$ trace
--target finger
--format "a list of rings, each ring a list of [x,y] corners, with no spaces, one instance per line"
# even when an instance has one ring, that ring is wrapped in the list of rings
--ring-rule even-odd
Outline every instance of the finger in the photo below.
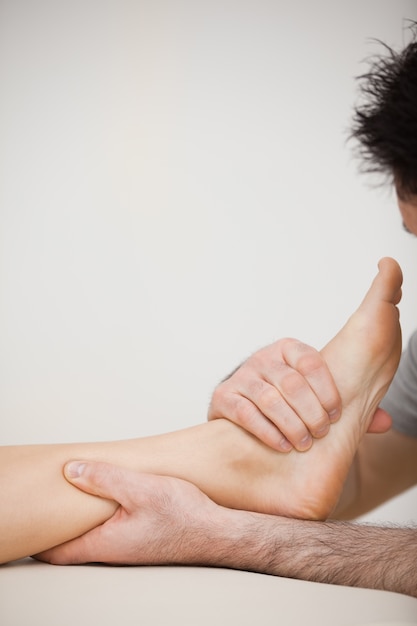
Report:
[[[115,501],[129,509],[131,502],[131,494],[136,482],[137,474],[131,470],[110,464],[101,462],[94,462],[78,460],[67,463],[64,468],[64,475],[69,482],[78,488],[90,494]]]
[[[232,378],[218,386],[214,393],[209,412],[209,419],[222,416],[238,424],[275,449],[288,451],[290,442],[298,451],[305,451],[312,446],[312,436],[319,438],[327,434],[331,422],[337,420],[341,413],[341,399],[327,365],[319,352],[297,340],[291,339],[283,339],[253,354],[234,374]]]
[[[259,400],[263,404],[261,408],[266,410],[270,419],[279,425],[282,432],[287,436],[297,449],[303,450],[311,446],[312,441],[308,442],[308,437],[320,438],[328,433],[330,426],[330,419],[328,414],[321,404],[317,396],[304,377],[291,368],[287,368],[285,372],[273,381],[272,388],[277,390],[281,399],[273,405],[271,397],[270,407],[266,406],[265,398]],[[290,420],[287,426],[283,420]]]
[[[328,433],[331,421],[336,421],[340,415],[341,400],[332,377],[320,353],[309,346],[293,339],[279,341],[279,351],[276,343],[254,354],[245,364],[234,381],[238,391],[254,403],[259,409],[300,452],[310,448],[312,443],[311,435],[318,439]]]
[[[326,413],[330,421],[334,422],[338,420],[341,414],[341,398],[331,373],[322,355],[318,351],[304,343],[296,341],[288,341],[283,348],[283,355],[287,364],[304,378]]]
[[[238,392],[226,392],[215,390],[213,397],[217,412],[211,411],[210,415],[210,419],[225,418],[237,424],[270,447],[281,452],[289,452],[293,447],[292,445],[275,424],[263,414],[253,402]]]
[[[381,434],[387,432],[391,428],[392,424],[392,418],[384,409],[378,408],[374,415],[370,424],[367,431],[368,433]]]
[[[245,396],[246,390],[250,393],[245,397],[253,403],[261,414],[269,420],[290,443],[299,451],[304,451],[310,448],[312,444],[312,438],[304,422],[293,408],[291,398],[293,394],[284,380],[285,376],[281,375],[271,384],[261,379],[255,380],[245,389],[239,389],[240,396]],[[304,399],[307,395],[304,409],[309,413],[314,406],[317,412],[323,412],[322,408],[302,377],[285,366],[287,372],[287,381],[292,380],[296,376],[300,383],[294,393],[295,404],[302,405],[302,401],[296,398],[297,394],[304,390]]]
[[[77,538],[33,556],[38,560],[57,565],[71,565],[95,562],[107,562],[103,550],[103,543],[101,535],[102,534],[101,527],[98,527]]]

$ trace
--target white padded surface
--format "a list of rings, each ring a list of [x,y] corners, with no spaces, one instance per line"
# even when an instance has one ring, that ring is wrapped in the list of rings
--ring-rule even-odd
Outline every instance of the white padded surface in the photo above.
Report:
[[[320,584],[232,570],[188,567],[131,567],[84,566],[62,567],[39,563],[27,559],[0,567],[0,625],[5,626],[116,626],[165,626],[169,625],[204,626],[209,625],[270,626],[274,625],[295,626],[364,626],[417,624],[417,599],[393,593]]]

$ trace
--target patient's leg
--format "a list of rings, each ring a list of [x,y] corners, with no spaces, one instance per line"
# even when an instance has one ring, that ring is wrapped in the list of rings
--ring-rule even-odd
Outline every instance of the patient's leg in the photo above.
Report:
[[[217,420],[184,430],[153,437],[118,442],[6,447],[0,449],[0,494],[2,501],[0,524],[0,563],[39,552],[70,539],[101,523],[113,513],[116,505],[78,491],[63,479],[62,467],[68,459],[97,459],[144,471],[176,476],[193,482],[216,501],[226,506],[310,518],[325,518],[335,505],[357,446],[398,365],[401,348],[401,336],[396,306],[401,296],[401,272],[395,261],[382,260],[380,270],[361,306],[338,334],[323,350],[340,391],[344,407],[343,416],[324,439],[317,440],[309,452],[283,454],[270,450],[246,432],[226,420]]]

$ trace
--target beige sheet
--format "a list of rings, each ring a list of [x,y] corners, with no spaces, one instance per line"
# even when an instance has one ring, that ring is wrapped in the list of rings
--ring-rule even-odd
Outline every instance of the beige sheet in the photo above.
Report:
[[[417,599],[393,593],[320,584],[232,570],[188,567],[111,567],[98,565],[65,567],[52,566],[27,559],[0,567],[0,626],[128,626],[132,625],[151,626],[181,625],[194,626],[218,625],[261,626],[278,625],[293,626],[348,626],[417,624]]]

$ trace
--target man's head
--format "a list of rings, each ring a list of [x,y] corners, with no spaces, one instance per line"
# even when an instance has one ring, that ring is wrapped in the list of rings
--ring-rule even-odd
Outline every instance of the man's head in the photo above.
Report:
[[[411,27],[412,41],[399,53],[383,43],[383,53],[370,59],[368,72],[358,77],[360,92],[363,99],[354,112],[351,137],[359,141],[358,153],[361,158],[364,171],[382,174],[394,184],[405,227],[417,235],[417,23],[413,23]]]

